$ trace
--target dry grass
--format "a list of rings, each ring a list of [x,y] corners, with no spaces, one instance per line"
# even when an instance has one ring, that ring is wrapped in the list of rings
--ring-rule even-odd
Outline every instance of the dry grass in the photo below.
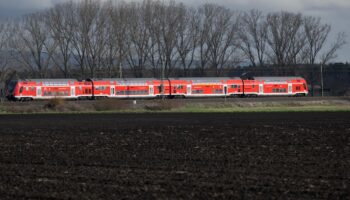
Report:
[[[7,102],[0,103],[0,113],[45,113],[56,112],[60,113],[79,112],[106,112],[120,111],[124,112],[126,111],[137,112],[150,111],[154,112],[161,111],[180,111],[178,110],[187,111],[206,111],[210,110],[219,111],[225,111],[229,112],[237,110],[256,110],[279,109],[301,110],[309,108],[316,109],[324,107],[331,109],[334,107],[338,107],[343,110],[349,108],[350,104],[350,100],[346,97],[341,97],[343,98],[319,100],[319,99],[304,101],[292,101],[294,100],[286,101],[261,101],[247,102],[243,100],[241,101],[230,101],[230,100],[223,102],[218,101],[216,102],[190,102],[178,99],[176,100],[167,99],[161,100],[160,99],[154,100],[143,100],[109,99],[90,101],[74,101],[55,98],[50,100],[25,102]]]
[[[93,103],[93,107],[95,111],[107,111],[124,110],[128,109],[132,106],[130,106],[130,101],[114,99],[104,99],[102,100],[97,100],[97,101]]]
[[[165,100],[154,100],[149,103],[147,103],[144,107],[145,110],[155,111],[170,110],[182,107],[185,105],[182,102],[173,100],[163,99]]]

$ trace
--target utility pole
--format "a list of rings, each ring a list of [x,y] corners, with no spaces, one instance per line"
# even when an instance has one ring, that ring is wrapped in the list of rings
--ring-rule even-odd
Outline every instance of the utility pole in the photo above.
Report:
[[[120,62],[119,64],[119,73],[121,79],[122,77],[122,66]]]
[[[321,80],[321,96],[323,97],[324,96],[323,85],[323,64],[322,62],[320,66]]]
[[[164,70],[165,67],[163,63],[161,66],[161,86],[160,84],[161,90],[161,94],[163,101],[164,99],[164,89],[165,91],[164,84],[164,76],[165,72],[164,74],[165,68]]]

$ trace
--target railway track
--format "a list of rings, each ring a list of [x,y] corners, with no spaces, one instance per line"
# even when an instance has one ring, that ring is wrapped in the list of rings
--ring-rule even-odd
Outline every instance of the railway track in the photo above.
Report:
[[[185,98],[181,98],[171,99],[165,98],[165,100],[170,101],[196,102],[218,102],[222,101],[233,102],[274,102],[295,101],[299,102],[306,101],[350,101],[350,97],[346,96],[338,96],[316,97],[279,97],[275,96],[277,97],[247,97],[243,98],[237,97],[211,97]],[[50,100],[37,100],[25,102],[15,102],[6,100],[2,100],[0,104],[10,104],[14,105],[21,104],[42,104],[42,102],[47,102]],[[132,99],[123,99],[111,98],[111,99],[127,101],[133,101],[135,100],[139,102],[148,102],[152,100],[158,100],[153,98],[147,99],[142,99],[138,98]],[[78,100],[77,102],[81,103],[85,103],[96,102],[100,101],[102,99],[98,99],[94,100]],[[75,100],[66,100],[69,101],[77,101]]]

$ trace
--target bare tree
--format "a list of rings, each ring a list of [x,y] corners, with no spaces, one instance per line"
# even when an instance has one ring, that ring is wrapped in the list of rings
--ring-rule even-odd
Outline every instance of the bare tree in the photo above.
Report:
[[[94,7],[94,2],[90,0],[86,0],[88,1],[81,2],[80,4],[74,4],[76,5],[74,15],[73,30],[72,45],[73,57],[78,64],[80,68],[81,72],[81,78],[86,78],[86,69],[87,61],[86,63],[87,55],[87,51],[89,39],[89,33],[93,24],[94,16],[95,12]]]
[[[182,66],[183,70],[183,76],[188,76],[188,72],[192,65],[194,60],[195,52],[197,46],[199,30],[198,28],[199,18],[200,17],[196,9],[187,9],[182,5],[181,4],[182,8],[180,11],[181,13],[179,19],[179,25],[177,31],[176,31],[178,35],[177,38],[178,38],[176,46],[180,59],[180,62]]]
[[[8,67],[9,58],[8,54],[9,56],[8,50],[9,52],[8,45],[8,41],[10,37],[10,23],[8,22],[0,22],[0,101],[4,95],[6,78],[10,69]]]
[[[131,43],[130,46],[130,50],[128,53],[127,60],[129,65],[133,72],[135,77],[143,77],[143,72],[145,68],[148,56],[150,49],[150,43],[151,37],[149,29],[150,25],[151,15],[152,1],[145,1],[141,4],[135,3],[130,4],[130,14],[129,18],[130,38]]]
[[[75,12],[75,7],[72,1],[65,3],[56,5],[47,12],[46,20],[46,24],[49,28],[52,39],[57,43],[57,49],[53,57],[52,55],[52,60],[62,73],[65,78],[68,78],[70,75],[71,65],[70,58],[72,57],[73,51],[72,45],[74,24],[74,17],[73,13]]]
[[[178,56],[178,52],[176,51],[177,39],[178,34],[177,33],[181,16],[183,12],[183,6],[177,5],[174,1],[170,1],[169,4],[161,3],[154,4],[155,7],[153,15],[152,32],[154,38],[155,36],[156,45],[158,54],[158,58],[163,62],[161,67],[164,73],[164,76],[168,77],[172,71],[178,61],[179,57]]]
[[[271,52],[268,54],[271,62],[280,66],[287,66],[291,64],[295,64],[297,61],[297,57],[304,47],[305,45],[305,37],[302,31],[302,15],[286,12],[282,12],[278,13],[272,13],[267,16],[268,32],[267,39]]]
[[[119,76],[122,77],[122,68],[123,62],[128,54],[129,50],[130,42],[129,35],[128,20],[129,8],[127,4],[122,2],[114,6],[109,15],[109,23],[106,24],[107,27],[109,27],[108,32],[108,38],[106,46],[107,48],[107,62],[108,72],[109,76],[113,76],[113,71],[119,67]]]
[[[203,76],[205,75],[205,69],[206,69],[208,65],[210,49],[210,45],[211,45],[209,32],[212,28],[214,21],[215,9],[215,5],[211,4],[206,4],[198,8],[199,18],[200,19],[197,26],[198,26],[199,30],[198,39],[197,54],[197,58],[199,61],[198,67],[200,71],[200,75]]]
[[[287,66],[302,63],[314,64],[319,61],[324,64],[335,58],[337,50],[345,44],[345,34],[341,32],[330,47],[326,47],[330,30],[330,25],[322,24],[320,18],[310,17],[304,17],[300,14],[287,12],[271,13],[265,16],[261,11],[253,10],[240,14],[224,7],[213,4],[205,4],[195,9],[189,8],[183,4],[173,1],[145,0],[131,3],[112,1],[85,0],[77,2],[73,1],[58,4],[44,12],[39,12],[25,16],[20,22],[13,25],[12,36],[6,41],[10,41],[10,48],[16,50],[13,57],[31,71],[33,77],[46,77],[51,66],[55,66],[61,71],[64,77],[72,76],[74,66],[79,67],[81,72],[81,78],[92,77],[102,75],[117,76],[117,69],[126,63],[136,77],[144,76],[145,69],[151,69],[155,77],[169,77],[176,67],[183,70],[183,76],[187,76],[192,66],[196,66],[200,75],[205,76],[210,69],[212,75],[221,76],[224,69],[242,60],[241,53],[245,54],[245,59],[249,59],[252,66],[262,66],[266,63],[282,66]],[[3,41],[5,37],[0,37],[0,79],[8,61],[2,57]],[[284,73],[280,68],[277,73]],[[119,69],[119,77],[123,73]],[[0,35],[4,35],[1,28]]]
[[[263,66],[265,62],[265,58],[267,38],[267,25],[263,15],[261,11],[257,10],[252,10],[249,12],[244,14],[242,18],[242,25],[240,29],[240,35],[241,43],[240,47],[247,57],[253,66]]]
[[[338,33],[336,40],[332,43],[330,47],[321,57],[321,64],[325,64],[331,60],[337,57],[337,56],[336,52],[346,44],[346,34],[343,32],[339,32],[341,33]]]
[[[216,11],[214,11],[213,24],[211,25],[211,29],[209,29],[209,38],[208,42],[210,47],[209,50],[209,57],[210,67],[215,70],[215,75],[220,76],[225,65],[229,60],[236,60],[238,59],[233,57],[236,52],[237,48],[238,30],[239,16],[235,15],[232,11],[223,7],[216,6],[212,8]]]
[[[331,29],[331,26],[327,24],[322,24],[320,18],[317,18],[309,16],[304,18],[304,28],[306,35],[307,42],[306,51],[306,62],[310,64],[314,64],[316,60],[316,58],[319,53],[324,46],[326,40]]]
[[[88,17],[91,21],[90,29],[88,32],[87,49],[86,50],[87,55],[86,59],[87,61],[87,65],[90,71],[90,77],[95,77],[95,71],[102,68],[102,65],[101,65],[103,57],[104,57],[107,34],[106,31],[106,23],[107,17],[106,13],[108,13],[108,4],[104,4],[103,6],[98,2],[92,2],[89,8]]]
[[[33,75],[42,78],[46,77],[48,68],[49,68],[54,51],[57,46],[55,42],[50,36],[48,32],[48,29],[43,19],[45,18],[45,14],[41,12],[36,12],[38,13],[28,15],[24,17],[15,31],[17,35],[12,37],[13,38],[12,45],[16,50],[16,59],[21,63],[32,71]]]

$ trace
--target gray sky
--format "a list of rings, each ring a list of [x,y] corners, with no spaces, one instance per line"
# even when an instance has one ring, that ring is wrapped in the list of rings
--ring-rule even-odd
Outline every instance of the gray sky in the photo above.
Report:
[[[346,61],[350,62],[350,38],[350,0],[205,0],[201,1],[197,0],[175,0],[191,6],[195,6],[206,3],[214,3],[236,10],[243,10],[258,9],[267,12],[275,12],[282,11],[299,12],[305,15],[317,16],[321,17],[323,23],[328,23],[332,25],[332,33],[328,39],[333,39],[337,33],[342,31],[346,33],[348,44],[341,49],[338,53],[338,58],[333,61],[346,62]],[[65,1],[67,0],[0,0],[0,18],[3,19],[9,17],[16,17],[21,15],[50,7],[56,3]],[[123,0],[126,2],[133,1],[131,0]],[[114,0],[117,2],[121,0]],[[75,0],[80,1],[82,0]],[[135,0],[140,1],[142,0]]]

